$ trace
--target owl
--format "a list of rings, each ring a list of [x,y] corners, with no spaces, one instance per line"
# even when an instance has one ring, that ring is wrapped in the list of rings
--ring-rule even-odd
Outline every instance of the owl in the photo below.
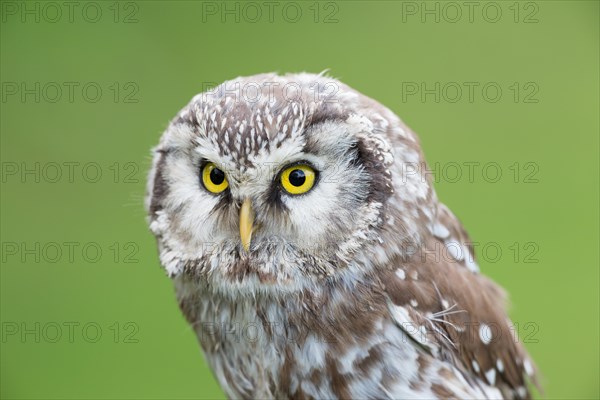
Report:
[[[529,383],[537,383],[537,369],[514,334],[504,306],[505,292],[479,272],[470,240],[458,219],[437,197],[417,136],[389,109],[326,74],[288,74],[265,74],[234,79],[194,97],[172,120],[153,152],[153,164],[149,175],[146,204],[150,229],[157,239],[160,262],[173,282],[179,307],[195,333],[213,373],[229,398],[259,399],[282,398],[390,398],[462,398],[529,399]]]

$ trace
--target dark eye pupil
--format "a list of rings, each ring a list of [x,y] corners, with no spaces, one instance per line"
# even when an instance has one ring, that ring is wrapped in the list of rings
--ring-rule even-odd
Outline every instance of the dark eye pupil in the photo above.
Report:
[[[210,173],[210,179],[213,184],[218,185],[222,184],[225,178],[225,176],[224,172],[219,169],[215,168],[213,168]]]
[[[290,173],[289,178],[289,182],[294,186],[298,187],[302,186],[305,182],[306,181],[306,177],[304,171],[297,169],[295,169]]]

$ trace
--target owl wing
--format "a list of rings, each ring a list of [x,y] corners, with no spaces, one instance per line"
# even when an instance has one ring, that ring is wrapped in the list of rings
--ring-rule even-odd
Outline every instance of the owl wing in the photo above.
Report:
[[[468,236],[457,219],[446,206],[440,204],[435,222],[430,228],[431,234],[425,241],[423,248],[411,256],[409,260],[395,260],[382,277],[388,300],[388,308],[393,321],[414,340],[414,344],[438,359],[445,361],[460,372],[470,386],[486,385],[498,388],[505,398],[528,398],[527,380],[531,379],[537,386],[536,370],[523,347],[516,338],[504,307],[506,298],[504,292],[489,279],[479,274]]]

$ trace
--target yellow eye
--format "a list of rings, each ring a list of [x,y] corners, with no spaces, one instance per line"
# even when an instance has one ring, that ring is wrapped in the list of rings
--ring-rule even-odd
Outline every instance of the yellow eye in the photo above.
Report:
[[[228,186],[228,182],[224,172],[218,168],[216,166],[214,163],[208,163],[203,167],[202,172],[202,182],[204,186],[209,192],[217,194],[223,192]]]
[[[281,184],[287,193],[294,195],[304,194],[309,191],[314,185],[316,174],[313,168],[307,165],[295,165],[285,169],[281,174]]]

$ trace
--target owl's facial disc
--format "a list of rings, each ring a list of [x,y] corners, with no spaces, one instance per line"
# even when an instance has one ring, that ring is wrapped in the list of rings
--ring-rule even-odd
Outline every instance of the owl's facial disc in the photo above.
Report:
[[[342,266],[338,259],[346,260],[348,252],[355,251],[370,237],[369,227],[377,225],[380,203],[369,200],[373,179],[361,148],[356,136],[364,127],[351,121],[321,122],[304,130],[296,141],[290,140],[279,146],[272,144],[267,151],[233,156],[219,148],[220,143],[197,134],[192,126],[178,126],[172,130],[180,135],[165,145],[165,151],[158,154],[154,179],[152,228],[162,247],[161,259],[169,273],[176,275],[185,270],[195,271],[232,284],[242,282],[298,282],[306,278],[312,279],[333,273],[332,265]]]
[[[268,75],[227,82],[223,87],[255,80],[278,83],[272,93],[267,85],[259,102],[242,101],[227,90],[198,95],[172,121],[155,151],[146,204],[152,231],[158,239],[161,262],[171,276],[191,272],[209,279],[217,287],[239,289],[241,283],[251,288],[258,284],[268,287],[277,283],[293,289],[348,267],[356,257],[385,259],[390,256],[380,245],[388,198],[394,198],[394,207],[405,209],[407,204],[415,203],[414,195],[427,196],[427,184],[412,176],[397,184],[392,182],[393,155],[386,134],[403,135],[398,119],[388,110],[334,80],[337,90],[334,95],[326,91],[332,80],[326,77],[301,74],[287,77]],[[393,234],[413,238],[418,225],[412,221],[419,216],[403,212],[405,230]],[[410,146],[419,146],[408,136],[400,145],[408,161],[420,161],[420,154]],[[301,86],[300,98],[291,102],[283,90],[291,83]],[[395,174],[402,179],[401,171]]]

